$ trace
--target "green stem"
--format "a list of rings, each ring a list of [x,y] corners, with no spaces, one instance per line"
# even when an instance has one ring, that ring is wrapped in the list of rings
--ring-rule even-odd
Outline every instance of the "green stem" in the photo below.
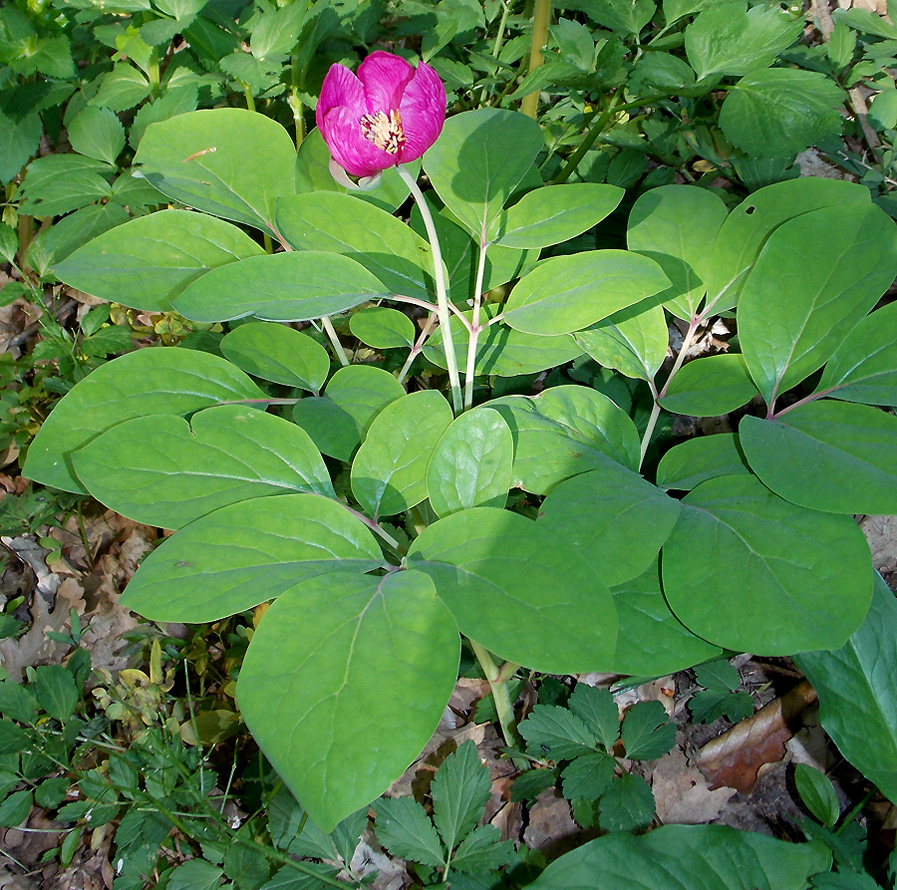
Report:
[[[591,126],[586,135],[575,152],[570,157],[554,179],[554,184],[563,184],[576,169],[578,165],[603,131],[612,117],[619,109],[615,103],[617,96],[616,92],[612,97],[606,109]]]
[[[350,365],[350,361],[329,317],[325,316],[321,320],[322,325],[332,344],[337,358],[344,367]]]
[[[508,681],[518,666],[508,662],[499,669],[492,656],[484,647],[472,640],[468,640],[490,686],[502,735],[507,746],[512,748],[519,746],[520,740],[514,722],[513,704],[510,698],[508,687]]]
[[[474,384],[478,335],[481,328],[479,322],[487,251],[489,244],[485,239],[485,231],[481,234],[480,251],[474,293],[473,308],[470,331],[465,380],[465,410],[469,410],[473,403]]]
[[[399,165],[396,169],[411,193],[421,213],[430,242],[434,265],[434,276],[437,293],[438,314],[452,395],[453,411],[458,415],[462,408],[461,387],[450,324],[450,312],[445,273],[438,236],[429,206],[415,179],[404,166]]]
[[[528,75],[544,63],[544,57],[541,52],[541,48],[548,42],[548,29],[551,11],[551,0],[535,0],[535,5]],[[536,119],[539,99],[539,90],[524,97],[521,103],[521,111],[532,118]]]
[[[255,111],[255,104],[254,99],[251,88],[248,84],[242,83],[244,94],[246,101],[247,108],[251,111]]]
[[[493,59],[497,60],[500,54],[511,6],[511,0],[502,0],[503,8],[491,55]],[[487,101],[487,88],[484,86],[481,92],[480,99],[480,105],[485,106]],[[498,69],[497,62],[492,68],[489,76],[494,77]]]
[[[423,346],[431,331],[435,323],[437,317],[435,312],[431,312],[419,336],[411,349],[407,358],[397,378],[399,383],[403,384],[406,377],[416,357],[421,353]]]

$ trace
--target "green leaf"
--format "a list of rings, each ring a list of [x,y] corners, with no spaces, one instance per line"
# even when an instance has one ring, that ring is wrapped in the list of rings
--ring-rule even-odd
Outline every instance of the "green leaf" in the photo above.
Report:
[[[447,850],[451,851],[470,833],[482,815],[491,795],[492,784],[489,769],[480,760],[476,746],[472,740],[468,740],[443,762],[432,782],[431,791],[433,802],[433,819]]]
[[[753,72],[742,78],[728,94],[719,114],[720,127],[728,140],[751,156],[790,156],[840,134],[841,126],[840,110],[845,100],[844,93],[837,83],[822,73],[795,69],[769,69]]]
[[[497,412],[478,408],[459,416],[453,421],[439,441],[431,457],[427,473],[427,489],[431,505],[438,516],[442,517],[466,508],[481,506],[504,507],[511,483],[514,454],[513,438],[505,421]]]
[[[44,246],[53,263],[58,263],[65,259],[74,251],[92,239],[117,226],[129,221],[131,218],[127,210],[119,203],[112,201],[105,204],[92,204],[81,208],[54,223],[47,234]]]
[[[0,223],[0,256],[6,262],[13,263],[18,249],[18,239],[17,232],[10,226],[4,223]]]
[[[143,523],[169,529],[177,529],[220,507],[263,496],[304,492],[336,498],[324,461],[307,434],[299,427],[273,415],[242,406],[219,406],[196,413],[189,424],[183,418],[170,415],[137,418],[112,427],[72,456],[78,477],[93,495],[115,511]]]
[[[83,155],[103,161],[113,165],[125,144],[125,129],[111,109],[88,105],[73,118],[66,129],[73,149]]]
[[[742,202],[725,218],[708,258],[707,279],[708,303],[717,313],[735,305],[746,278],[766,240],[775,229],[788,220],[817,209],[857,204],[869,207],[869,190],[850,182],[824,178],[802,177],[791,180],[775,183],[760,189]]]
[[[319,828],[328,832],[338,821],[378,796],[401,774],[434,732],[456,680],[461,646],[453,620],[425,575],[407,570],[376,578],[333,573],[291,587],[269,609],[254,635],[241,670],[236,690],[240,709],[259,745]]]
[[[350,319],[349,325],[351,333],[363,343],[375,349],[383,349],[412,347],[415,339],[415,328],[413,322],[405,313],[386,307],[370,307],[353,314]]]
[[[514,843],[509,840],[502,841],[500,832],[496,826],[490,824],[477,827],[461,844],[451,861],[452,868],[463,873],[475,874],[497,870],[511,862],[515,854]],[[453,882],[457,887],[458,882],[455,878]]]
[[[74,715],[79,699],[78,689],[74,677],[71,672],[61,665],[44,665],[36,668],[35,675],[35,691],[39,704],[48,715],[64,723]]]
[[[804,23],[799,18],[791,20],[788,14],[777,8],[757,5],[746,12],[744,0],[728,0],[708,5],[685,31],[685,49],[688,60],[700,79],[721,75],[744,75],[751,71],[769,67],[780,54],[800,37]]]
[[[128,63],[122,62],[113,65],[112,70],[107,72],[103,78],[98,92],[90,101],[90,105],[109,109],[115,112],[121,112],[132,108],[150,96],[152,89],[145,75],[135,67]]]
[[[694,670],[696,682],[707,689],[714,689],[733,692],[739,688],[740,678],[736,669],[725,659],[718,659],[711,662],[696,666]]]
[[[441,136],[425,156],[424,168],[439,197],[464,226],[478,239],[492,240],[498,233],[502,208],[529,171],[544,143],[542,132],[534,120],[520,113],[496,109],[480,109],[451,116],[445,123]]]
[[[215,620],[251,608],[284,592],[301,581],[336,572],[342,584],[349,584],[352,573],[369,571],[382,565],[382,555],[370,532],[339,503],[315,494],[293,494],[252,499],[227,506],[199,518],[168,540],[145,559],[127,587],[122,603],[150,620],[202,623]]]
[[[503,377],[511,377],[535,373],[563,364],[581,355],[583,350],[570,335],[547,337],[525,334],[496,323],[481,331],[477,340],[475,372],[477,376],[492,375]],[[465,367],[469,345],[469,331],[453,314],[450,324],[456,357],[459,367]],[[441,331],[437,330],[424,346],[424,356],[440,367],[446,367]],[[497,308],[488,304],[481,311],[481,323],[497,314]],[[472,316],[472,311],[463,312],[468,322]]]
[[[603,26],[625,35],[638,35],[643,28],[650,22],[657,8],[654,0],[628,0],[622,3],[611,0],[592,0],[584,5],[589,18]]]
[[[672,612],[661,589],[658,565],[656,561],[645,573],[625,583],[611,588],[617,612],[619,625],[616,647],[610,670],[620,674],[639,676],[653,676],[673,673],[720,654],[721,650],[692,633]]]
[[[422,805],[410,797],[390,798],[383,797],[374,804],[376,815],[376,832],[378,841],[395,856],[400,856],[431,867],[439,867],[445,865],[445,853],[433,824],[428,817]]]
[[[53,216],[66,213],[111,196],[112,190],[107,180],[102,174],[109,174],[109,168],[105,163],[70,154],[66,155],[52,155],[36,159],[29,164],[25,178],[17,194],[20,199],[19,212],[40,217]]]
[[[542,336],[558,336],[585,328],[668,287],[669,281],[659,265],[652,260],[634,253],[615,249],[606,249],[549,258],[523,277],[513,290],[505,306],[504,321],[515,330]]]
[[[370,425],[365,439],[354,458],[351,471],[352,494],[374,519],[407,511],[427,497],[427,469],[435,448],[452,421],[452,410],[442,394],[433,390],[423,390],[405,396],[385,406]]]
[[[574,334],[575,341],[588,355],[604,367],[618,370],[627,377],[651,381],[661,366],[666,356],[669,344],[669,333],[663,308],[659,305],[644,309],[640,303],[613,314],[590,327]]]
[[[627,758],[635,760],[654,760],[667,753],[675,745],[676,724],[670,720],[661,702],[657,701],[642,701],[634,704],[627,710],[623,720],[621,736]]]
[[[182,293],[188,286],[212,269],[255,256],[260,258],[264,251],[237,227],[213,217],[182,210],[166,210],[133,219],[98,236],[53,267],[55,274],[64,282],[106,300],[149,311],[171,310],[171,301]]]
[[[649,825],[654,815],[655,803],[652,791],[645,779],[640,776],[624,772],[621,776],[615,777],[607,791],[601,796],[599,804],[599,821],[602,828],[608,831],[627,832]]]
[[[845,336],[872,308],[897,275],[897,225],[875,205],[831,207],[814,211],[783,223],[767,241],[745,283],[739,302],[738,321],[741,346],[749,371],[768,404],[773,404],[780,394],[819,368],[830,358]],[[836,239],[835,246],[818,236],[823,230]]]
[[[515,453],[512,484],[535,494],[544,494],[560,481],[587,471],[606,467],[606,457],[632,469],[638,466],[640,446],[636,429],[630,418],[607,397],[597,391],[577,386],[553,387],[534,399],[521,396],[504,397],[487,403],[483,406],[497,411],[507,423],[514,437]]]
[[[461,632],[503,659],[549,673],[572,673],[600,669],[612,652],[616,633],[616,618],[609,592],[601,579],[571,545],[518,514],[485,506],[449,515],[426,528],[413,543],[408,554],[408,565],[431,576],[440,595],[454,615]]]
[[[306,430],[319,450],[326,455],[348,462],[366,434],[374,418],[390,403],[404,396],[405,392],[394,376],[382,369],[363,365],[354,365],[339,369],[328,383],[323,398],[305,398],[294,406],[293,417],[296,423]]]
[[[897,92],[893,89],[884,89],[875,96],[869,108],[868,116],[870,124],[877,130],[894,129],[897,125]]]
[[[511,787],[511,798],[513,802],[534,800],[544,791],[556,784],[558,777],[556,768],[533,768],[516,777]]]
[[[495,243],[513,248],[541,248],[574,238],[594,226],[617,208],[625,192],[613,185],[590,183],[575,183],[533,189],[507,211],[500,234]]]
[[[22,723],[33,724],[37,722],[38,716],[37,704],[34,695],[31,690],[11,680],[7,679],[0,681],[0,712],[5,717]]]
[[[794,776],[795,784],[802,801],[816,819],[830,829],[834,827],[840,815],[840,807],[837,795],[832,783],[824,773],[803,763],[798,763],[795,767]]]
[[[743,356],[737,353],[713,355],[699,358],[685,364],[669,382],[664,396],[658,400],[663,408],[674,413],[700,417],[711,417],[726,414],[748,404],[758,391],[749,374]]]
[[[701,483],[685,498],[679,520],[663,550],[663,583],[665,595],[675,614],[691,631],[718,645],[737,651],[776,654],[839,646],[859,624],[868,607],[870,593],[868,544],[852,518],[801,509],[773,494],[752,476],[722,476]],[[701,560],[693,555],[700,548]]]
[[[263,850],[256,847],[237,843],[233,843],[226,848],[223,865],[225,876],[231,879],[238,890],[258,890],[270,875],[270,868]]]
[[[385,286],[386,295],[393,293],[430,301],[432,297],[430,280],[434,269],[430,246],[408,226],[384,210],[346,194],[323,191],[302,194],[280,199],[277,206],[277,225],[283,237],[298,251],[324,251],[349,257],[362,265]]]
[[[653,563],[676,523],[680,508],[679,503],[629,469],[606,457],[597,468],[563,481],[552,490],[540,508],[539,526],[550,530],[575,546],[595,568],[608,585],[620,584],[642,574]]]
[[[87,493],[71,469],[71,453],[114,425],[138,417],[164,414],[183,415],[226,401],[264,398],[264,394],[246,375],[222,359],[207,353],[169,348],[151,348],[130,353],[103,365],[74,387],[55,407],[30,446],[23,473],[29,478],[66,491]]]
[[[164,194],[199,210],[273,232],[276,198],[294,193],[295,145],[286,130],[274,120],[261,114],[237,108],[218,108],[192,112],[149,125],[142,139],[133,163],[144,177]]]
[[[815,393],[846,401],[877,405],[897,406],[897,304],[891,303],[865,317],[845,338],[825,366]]]
[[[783,498],[796,504],[825,512],[887,514],[897,513],[897,417],[869,406],[823,400],[804,405],[771,420],[745,416],[738,427],[747,462],[764,483]]]
[[[722,433],[689,439],[675,446],[664,454],[656,470],[657,485],[663,489],[688,491],[707,479],[725,475],[750,474],[741,451],[740,442],[734,433]]]
[[[203,859],[192,859],[176,867],[170,874],[167,885],[168,890],[213,890],[220,886],[220,880],[224,873],[222,869]]]
[[[9,183],[21,170],[32,156],[38,151],[43,129],[43,125],[39,114],[32,112],[19,119],[12,118],[0,111],[0,184]]]
[[[565,708],[546,705],[536,705],[527,718],[520,723],[518,728],[521,735],[527,742],[527,751],[541,759],[548,757],[554,761],[571,760],[595,752],[596,742],[593,734],[580,718]]]
[[[606,751],[610,751],[618,739],[620,731],[620,720],[619,711],[611,693],[606,689],[601,689],[582,683],[577,683],[568,703],[570,710],[583,721]],[[572,796],[585,796],[577,794]]]
[[[629,219],[627,241],[630,250],[636,251],[658,263],[669,280],[670,286],[657,297],[678,317],[688,319],[696,315],[707,288],[707,282],[711,272],[710,261],[711,248],[726,217],[726,206],[715,191],[692,186],[670,185],[647,191],[635,202]]]
[[[795,661],[819,694],[821,724],[844,757],[878,787],[890,799],[897,799],[897,689],[889,680],[897,666],[897,602],[881,576],[876,573],[872,603],[863,623],[839,650],[808,652],[795,656]]]
[[[305,321],[342,312],[368,301],[388,297],[388,289],[358,262],[340,254],[316,251],[295,251],[249,257],[228,268],[216,267],[188,286],[175,301],[176,310],[192,320],[209,323],[234,320],[252,315],[265,321]]]
[[[306,390],[318,395],[330,371],[330,360],[326,350],[309,335],[280,324],[260,322],[241,325],[221,339],[220,348],[225,357],[247,373],[273,382]]]
[[[577,798],[590,801],[596,801],[608,790],[615,775],[616,759],[603,752],[593,752],[578,757],[563,770],[562,775],[564,797],[570,800]]]
[[[0,803],[0,826],[13,827],[22,824],[29,816],[33,803],[33,792],[29,790],[21,790],[10,795]]]

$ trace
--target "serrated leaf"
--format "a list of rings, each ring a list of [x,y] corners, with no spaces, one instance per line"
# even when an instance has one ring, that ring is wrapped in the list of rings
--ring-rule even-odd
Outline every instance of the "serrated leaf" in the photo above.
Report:
[[[643,777],[624,772],[621,776],[615,777],[609,788],[601,797],[599,803],[599,822],[602,828],[608,831],[631,831],[649,824],[654,815],[655,801],[650,787]]]
[[[661,702],[657,701],[637,702],[628,709],[623,720],[621,737],[627,757],[634,760],[654,760],[671,750],[675,743],[676,725],[669,718]]]
[[[457,677],[460,642],[455,624],[426,577],[410,570],[379,577],[332,573],[291,587],[269,609],[254,635],[237,683],[237,698],[244,718],[263,751],[320,829],[330,831],[338,821],[378,796],[401,774],[433,734]]]
[[[562,775],[564,797],[568,799],[578,798],[590,801],[596,801],[608,790],[615,776],[616,759],[606,753],[596,752],[579,756],[563,770]]]
[[[540,759],[549,758],[556,761],[571,760],[595,751],[596,740],[593,734],[582,720],[566,708],[543,705],[536,705],[528,717],[518,725],[518,730],[527,743],[527,750]]]
[[[534,800],[543,791],[555,785],[558,780],[557,769],[535,768],[522,773],[514,779],[511,789],[511,800],[515,802],[526,800]]]
[[[0,184],[5,184],[11,181],[39,148],[43,127],[39,114],[33,112],[19,119],[14,119],[0,111]]]
[[[502,841],[500,831],[492,824],[477,827],[472,833],[468,835],[457,850],[451,862],[451,867],[459,872],[475,874],[481,872],[496,870],[510,863],[515,852],[514,843],[509,840]]]
[[[103,174],[108,174],[109,168],[105,163],[72,154],[62,155],[52,155],[36,159],[28,165],[25,178],[17,193],[20,199],[19,212],[40,217],[53,216],[69,212],[109,197],[113,191]]]
[[[740,686],[740,678],[738,672],[730,662],[725,659],[719,659],[694,667],[696,683],[706,688],[733,692]]]
[[[44,665],[36,668],[35,675],[35,692],[39,703],[48,715],[64,723],[73,716],[79,700],[79,695],[75,679],[71,672],[61,665]]]
[[[411,797],[382,798],[375,803],[377,837],[380,843],[395,856],[400,856],[431,867],[439,867],[445,865],[445,853],[433,824],[428,817],[424,808]]]
[[[33,693],[30,689],[11,680],[7,679],[0,681],[0,714],[9,719],[28,724],[36,724],[38,717],[37,703]]]
[[[447,850],[452,851],[471,831],[483,814],[484,808],[490,797],[492,785],[489,770],[480,760],[474,741],[468,740],[443,762],[432,782],[431,791],[434,806],[433,819]]]
[[[116,116],[110,109],[97,106],[87,106],[72,119],[68,125],[67,129],[72,148],[83,155],[103,161],[113,165],[125,144],[125,133],[124,128]]]
[[[31,810],[33,803],[33,792],[29,790],[23,790],[13,793],[0,802],[0,826],[11,827],[18,826],[26,820]]]
[[[599,744],[607,751],[611,750],[619,737],[620,729],[620,721],[619,710],[609,690],[596,688],[583,683],[577,683],[571,696],[568,705],[571,711],[580,718],[597,739]],[[578,794],[572,796],[584,796]]]

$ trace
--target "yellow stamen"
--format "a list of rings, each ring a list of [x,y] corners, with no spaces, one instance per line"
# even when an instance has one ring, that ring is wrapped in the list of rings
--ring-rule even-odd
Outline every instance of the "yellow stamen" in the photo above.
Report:
[[[392,109],[388,116],[382,111],[362,116],[360,123],[363,136],[381,149],[391,154],[397,154],[406,142],[399,109]]]

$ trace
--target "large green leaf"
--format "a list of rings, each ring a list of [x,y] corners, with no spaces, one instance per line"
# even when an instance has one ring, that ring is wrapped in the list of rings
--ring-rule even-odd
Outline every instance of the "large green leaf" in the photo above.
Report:
[[[405,391],[395,377],[382,369],[364,365],[351,365],[338,370],[328,383],[323,397],[303,399],[294,406],[293,419],[307,432],[322,453],[348,462],[364,437],[372,421],[384,407],[405,395]]]
[[[897,514],[897,417],[866,405],[824,400],[807,404],[769,420],[745,415],[739,426],[740,439],[746,458],[752,469],[768,487],[787,500],[812,509],[837,513]]]
[[[383,283],[388,292],[432,301],[433,260],[429,244],[405,224],[384,210],[345,194],[322,191],[281,198],[277,206],[277,227],[291,246],[300,251],[326,251],[350,257],[365,267]]]
[[[12,118],[0,111],[0,184],[7,184],[18,174],[33,154],[38,151],[43,130],[42,122],[39,114],[35,112],[26,115],[19,119]]]
[[[290,251],[277,254],[251,257],[227,268],[214,269],[187,287],[175,302],[175,308],[189,319],[206,323],[228,321],[252,315],[263,320],[278,321],[304,321],[342,312],[368,301],[388,297],[389,289],[357,261],[339,254],[320,251]]]
[[[777,8],[756,5],[747,12],[743,0],[727,0],[708,5],[685,31],[685,49],[688,60],[700,79],[723,75],[744,75],[751,71],[767,67],[773,63],[780,53],[797,40],[802,33],[803,21],[799,18],[791,19],[788,14]]]
[[[196,413],[189,424],[181,417],[169,415],[136,418],[112,427],[72,456],[77,475],[93,496],[119,513],[146,524],[171,529],[178,528],[221,506],[266,495],[305,491],[335,497],[330,478],[319,452],[303,429],[277,417],[244,406],[219,406]]]
[[[868,313],[897,275],[897,226],[879,207],[852,205],[815,210],[783,223],[768,239],[746,281],[739,302],[738,323],[743,355],[753,379],[771,406],[782,393],[822,366],[832,355],[847,333]],[[827,232],[831,238],[819,238],[819,232]]]
[[[726,206],[714,190],[691,186],[672,185],[646,191],[634,204],[628,224],[627,241],[629,248],[658,262],[672,285],[658,296],[679,318],[689,319],[696,314],[707,288],[707,281],[711,271],[710,263],[711,249],[726,218]]]
[[[664,454],[656,470],[656,484],[662,488],[687,491],[692,489],[701,482],[718,476],[750,473],[740,449],[738,438],[734,433],[722,433],[689,439],[675,446]]]
[[[291,494],[246,500],[218,509],[185,526],[146,558],[128,585],[121,603],[152,621],[202,623],[218,620],[276,597],[303,580],[335,572],[349,574],[367,572],[382,565],[382,555],[370,531],[337,502],[316,494]]]
[[[496,322],[480,332],[477,341],[475,375],[493,375],[501,377],[511,377],[535,373],[563,364],[581,355],[583,350],[570,335],[547,337],[523,333]],[[450,324],[456,357],[459,367],[465,368],[469,343],[469,331],[453,314]],[[446,367],[445,354],[439,329],[424,345],[424,356],[440,367]],[[496,315],[498,311],[494,305],[485,305],[480,312],[481,324]],[[468,311],[463,314],[469,321],[473,313]]]
[[[805,213],[825,207],[851,205],[870,205],[870,194],[868,188],[849,182],[825,178],[802,177],[772,184],[756,191],[732,210],[721,227],[709,258],[707,277],[708,302],[718,313],[735,305],[746,277],[766,240],[773,231],[784,222]]]
[[[456,681],[461,644],[451,614],[436,595],[431,580],[418,572],[406,571],[377,577],[330,574],[291,587],[269,609],[255,633],[240,672],[237,693],[240,710],[261,749],[319,828],[325,831],[381,794],[411,763],[434,732]]]
[[[845,758],[892,800],[897,799],[897,690],[893,681],[897,665],[897,603],[892,592],[876,572],[872,604],[864,621],[841,648],[834,651],[806,652],[794,657],[797,664],[818,692],[822,725]]]
[[[30,446],[23,473],[30,479],[68,491],[87,493],[71,469],[71,454],[114,425],[133,418],[151,415],[185,415],[223,402],[259,399],[265,395],[243,372],[222,359],[207,353],[176,348],[152,348],[135,351],[103,365],[74,387],[55,407]]]
[[[759,393],[748,372],[742,354],[732,353],[702,357],[685,364],[669,382],[664,395],[658,402],[663,408],[674,413],[700,417],[711,417],[726,414],[746,405]]]
[[[611,587],[619,623],[616,647],[609,670],[623,675],[650,676],[667,674],[688,668],[721,654],[722,650],[697,636],[685,627],[673,613],[668,605],[661,589],[657,560],[645,573],[622,584]]]
[[[549,529],[579,550],[609,586],[618,585],[643,573],[656,560],[660,550],[676,523],[681,505],[628,468],[606,457],[599,468],[563,481],[554,488],[542,504],[538,526]]]
[[[897,406],[897,303],[891,303],[865,317],[847,336],[826,364],[815,392],[827,395],[840,400],[877,405]]]
[[[165,195],[197,209],[268,231],[274,230],[275,206],[277,198],[294,192],[295,147],[287,131],[273,119],[261,114],[237,108],[217,108],[192,112],[150,124],[141,140],[134,162],[140,174]]]
[[[92,295],[138,309],[153,311],[171,310],[171,302],[192,282],[212,269],[265,253],[261,247],[235,226],[210,216],[182,210],[165,210],[131,220],[104,233],[86,244],[53,268],[61,280]]]
[[[846,97],[837,83],[825,74],[807,70],[778,68],[752,72],[741,79],[728,94],[719,115],[720,126],[728,140],[753,157],[788,157],[840,134],[841,124],[840,110]]]
[[[544,143],[542,132],[536,121],[520,113],[496,109],[480,109],[452,116],[446,122],[440,137],[424,157],[424,168],[439,197],[465,227],[479,240],[488,241],[497,235],[503,206],[527,174]]]
[[[479,408],[467,412],[454,420],[439,441],[432,455],[427,473],[427,486],[430,503],[436,513],[441,517],[463,509],[479,506],[504,507],[511,484],[514,449],[512,434],[504,420],[497,412]]]
[[[660,368],[667,353],[669,344],[669,334],[664,310],[659,304],[645,309],[640,303],[612,315],[592,326],[575,334],[575,341],[592,358],[604,367],[616,369],[626,376],[651,381]]]
[[[529,885],[529,890],[618,890],[622,887],[632,890],[786,890],[805,890],[811,875],[830,869],[831,855],[821,843],[795,844],[759,834],[716,825],[685,826],[669,824],[646,834],[616,833],[591,841],[551,863],[535,882]]]
[[[487,507],[479,507],[450,515],[429,526],[413,543],[408,554],[408,565],[429,575],[457,621],[461,632],[504,659],[541,671],[562,674],[604,669],[613,653],[618,625],[613,602],[605,583],[571,544],[516,513]]]
[[[434,390],[422,390],[402,397],[385,406],[372,422],[352,464],[351,481],[353,494],[369,514],[375,518],[404,512],[427,498],[427,471],[430,459],[439,441],[452,421],[452,410],[442,394]]]
[[[612,185],[592,183],[574,183],[538,188],[529,192],[506,212],[497,244],[515,248],[541,248],[574,238],[598,223],[614,210],[623,198],[624,190]]]
[[[636,253],[613,249],[606,249],[550,258],[541,263],[515,286],[505,306],[504,319],[509,326],[521,332],[545,336],[557,336],[580,330],[665,289],[670,282],[657,262]]]
[[[330,371],[330,359],[325,349],[309,335],[283,325],[265,322],[243,324],[231,331],[221,340],[220,348],[225,357],[248,373],[266,380],[306,390],[318,395]]]
[[[692,632],[723,648],[774,655],[841,646],[866,613],[871,592],[871,560],[865,538],[852,518],[805,510],[779,498],[752,476],[721,476],[701,483],[684,500],[679,520],[663,550],[663,590],[674,613]]]

